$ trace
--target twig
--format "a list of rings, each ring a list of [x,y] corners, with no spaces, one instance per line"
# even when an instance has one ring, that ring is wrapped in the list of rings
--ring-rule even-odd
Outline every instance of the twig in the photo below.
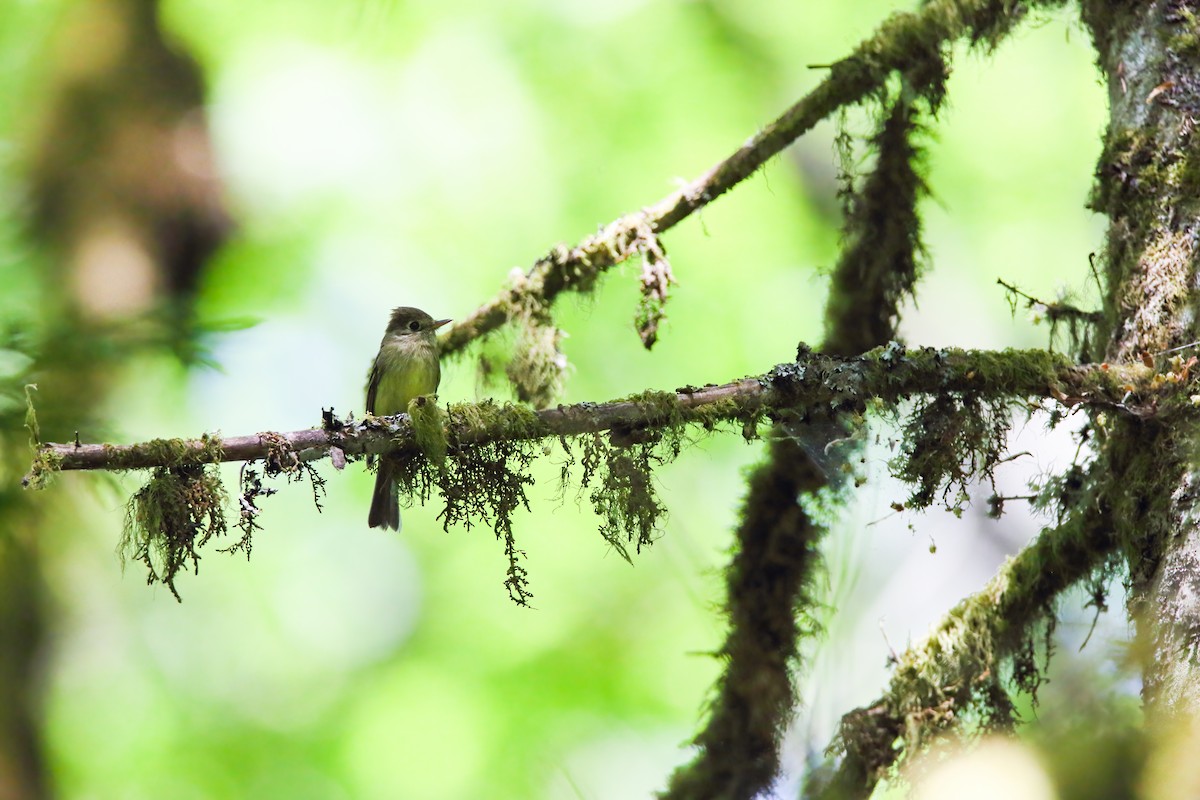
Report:
[[[1100,311],[1087,311],[1066,303],[1056,301],[1050,302],[1044,301],[1028,294],[1001,279],[997,279],[997,283],[1013,296],[1024,299],[1026,307],[1031,309],[1038,307],[1043,310],[1044,316],[1052,322],[1062,319],[1071,319],[1096,324],[1104,321],[1104,313]],[[1014,309],[1016,301],[1012,301]]]

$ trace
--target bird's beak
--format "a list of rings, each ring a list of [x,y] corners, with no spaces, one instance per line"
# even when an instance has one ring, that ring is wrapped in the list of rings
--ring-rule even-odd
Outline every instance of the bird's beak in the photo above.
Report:
[[[451,322],[451,319],[435,320],[432,326],[432,330],[436,330]]]

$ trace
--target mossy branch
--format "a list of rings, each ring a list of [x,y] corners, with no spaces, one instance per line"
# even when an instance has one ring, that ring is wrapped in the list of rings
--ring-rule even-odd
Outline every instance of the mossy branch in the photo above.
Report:
[[[795,619],[812,619],[806,613],[814,604],[814,573],[819,560],[818,545],[825,528],[813,521],[798,499],[826,484],[825,474],[808,455],[803,445],[786,435],[772,438],[767,460],[752,472],[737,534],[737,549],[726,574],[730,630],[719,654],[728,664],[717,684],[709,721],[693,743],[700,751],[695,759],[675,772],[662,799],[756,797],[767,788],[779,772],[778,744],[794,704],[791,666],[802,631]]]
[[[1002,566],[996,576],[979,592],[955,606],[923,642],[909,649],[897,659],[890,684],[881,698],[844,716],[833,749],[843,752],[842,764],[826,786],[805,795],[832,799],[866,798],[891,766],[958,722],[969,708],[995,701],[1004,659],[1015,659],[1014,680],[1021,687],[1023,676],[1037,685],[1037,669],[1027,662],[1033,659],[1033,632],[1041,621],[1052,624],[1054,603],[1062,592],[1110,566],[1118,555],[1119,538],[1104,502],[1092,496],[1076,506],[1077,512],[1058,527],[1045,529],[1033,542]]]
[[[607,431],[623,432],[690,423],[709,425],[722,421],[781,416],[792,418],[856,408],[872,399],[889,405],[916,395],[963,393],[982,398],[1024,397],[1056,400],[1066,406],[1083,405],[1114,409],[1144,418],[1156,414],[1170,383],[1154,382],[1154,370],[1144,365],[1073,365],[1064,357],[1038,350],[985,351],[925,348],[910,350],[894,343],[855,357],[841,358],[815,354],[803,347],[796,361],[779,365],[764,375],[704,388],[686,387],[675,392],[650,392],[629,399],[600,404],[582,403],[535,412],[522,406],[485,403],[451,405],[448,410],[452,440],[461,443],[531,439]],[[282,441],[305,462],[326,456],[335,449],[342,455],[420,453],[408,414],[344,422],[329,415],[325,427],[284,433],[190,440],[157,440],[131,445],[50,443],[40,446],[33,470],[120,470],[259,459],[268,455],[276,441]]]
[[[535,263],[525,274],[451,328],[441,340],[442,354],[456,354],[476,339],[496,330],[531,305],[546,309],[564,291],[589,291],[601,273],[632,256],[645,254],[656,238],[747,178],[796,139],[842,107],[852,105],[883,88],[895,72],[925,74],[947,44],[963,38],[990,48],[1020,21],[1029,7],[1062,5],[1052,0],[1038,3],[1015,0],[929,0],[918,12],[893,14],[849,56],[831,65],[827,77],[812,91],[709,170],[651,206],[617,219],[573,247],[560,245]],[[639,329],[646,337],[648,326]]]

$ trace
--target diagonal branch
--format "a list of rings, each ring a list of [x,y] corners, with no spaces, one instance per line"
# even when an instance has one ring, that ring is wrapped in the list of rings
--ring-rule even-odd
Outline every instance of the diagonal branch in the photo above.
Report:
[[[720,421],[823,414],[859,406],[873,398],[889,404],[920,394],[968,393],[980,397],[1029,397],[1055,400],[1069,407],[1079,404],[1117,409],[1139,416],[1153,415],[1152,371],[1144,366],[1074,365],[1061,356],[1038,350],[1001,352],[925,348],[908,350],[895,343],[856,357],[840,358],[802,351],[797,361],[781,364],[766,374],[715,386],[646,393],[631,399],[600,404],[584,403],[534,412],[522,406],[485,403],[450,405],[454,439],[460,442],[529,439],[612,430],[617,432],[690,423],[713,424]],[[348,455],[419,451],[409,418],[404,414],[343,423],[329,415],[324,428],[291,432],[193,440],[160,440],[125,446],[102,444],[43,444],[33,470],[131,469],[264,458],[284,443],[306,460],[324,457],[333,447]]]
[[[441,340],[442,354],[458,354],[472,341],[501,327],[522,308],[549,306],[563,291],[588,291],[603,272],[632,256],[646,251],[648,235],[653,237],[667,231],[751,175],[800,136],[840,108],[856,103],[884,86],[894,71],[925,70],[931,58],[939,59],[942,46],[963,37],[992,44],[1019,20],[1029,5],[1018,0],[930,0],[916,13],[897,13],[887,19],[870,38],[863,41],[850,56],[831,65],[829,74],[816,88],[705,173],[653,205],[617,219],[573,247],[560,246],[538,261],[521,278],[452,327]]]
[[[996,681],[1002,659],[1020,655],[1028,646],[1036,624],[1050,616],[1057,596],[1105,567],[1117,553],[1119,540],[1105,503],[1094,498],[1060,526],[1043,530],[1036,540],[1002,566],[996,576],[979,592],[954,607],[923,643],[908,650],[899,658],[887,690],[877,701],[844,715],[836,744],[845,754],[841,764],[827,784],[805,795],[832,800],[867,797],[892,765],[956,722],[971,701]]]

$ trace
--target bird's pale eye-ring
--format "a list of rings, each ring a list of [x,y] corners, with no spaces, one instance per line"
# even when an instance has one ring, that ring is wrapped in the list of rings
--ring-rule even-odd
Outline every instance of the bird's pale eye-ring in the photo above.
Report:
[[[420,329],[420,323],[415,320],[409,322],[407,326],[410,331],[415,332]]]

